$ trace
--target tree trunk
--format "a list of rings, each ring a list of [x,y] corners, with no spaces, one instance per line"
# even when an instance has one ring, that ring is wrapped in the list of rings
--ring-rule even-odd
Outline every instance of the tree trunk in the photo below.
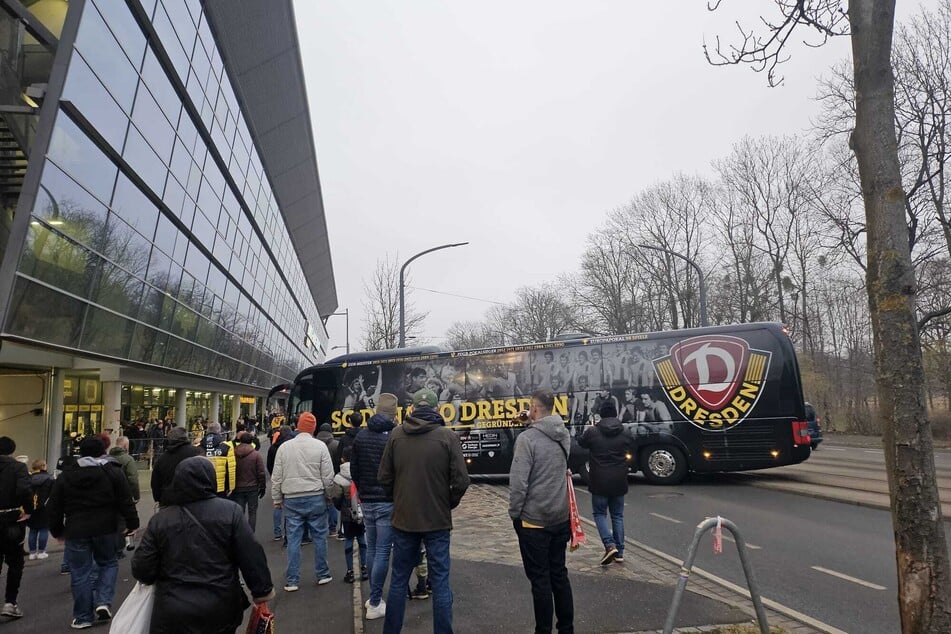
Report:
[[[894,78],[890,69],[895,0],[851,0],[848,5],[853,55],[856,102],[856,125],[850,142],[857,157],[868,230],[867,281],[874,342],[879,409],[884,423],[884,446],[895,537],[898,578],[898,594],[902,633],[951,632],[951,574],[935,475],[932,433],[925,406],[923,364],[914,310],[915,283],[905,222],[905,197],[901,183],[894,123]]]

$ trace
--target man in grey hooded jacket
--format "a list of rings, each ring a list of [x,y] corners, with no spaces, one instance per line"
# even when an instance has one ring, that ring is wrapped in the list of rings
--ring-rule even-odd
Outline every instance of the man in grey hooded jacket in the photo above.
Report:
[[[570,438],[562,417],[553,415],[554,395],[547,391],[533,392],[529,415],[531,424],[517,437],[510,475],[510,498],[509,513],[518,537],[524,570],[531,584],[536,627],[534,632],[551,632],[553,616],[557,615],[557,631],[562,634],[573,634],[573,598],[565,561],[565,552],[570,536],[566,475]]]

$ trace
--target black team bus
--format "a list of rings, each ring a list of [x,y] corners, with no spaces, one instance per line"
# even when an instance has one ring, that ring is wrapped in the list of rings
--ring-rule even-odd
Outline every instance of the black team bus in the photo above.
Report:
[[[637,446],[630,458],[632,471],[640,470],[650,483],[677,484],[690,472],[718,472],[760,469],[803,462],[811,455],[799,369],[792,343],[781,325],[768,322],[662,332],[566,340],[465,351],[445,351],[435,346],[348,354],[300,372],[290,390],[287,412],[293,421],[303,411],[312,411],[320,425],[329,421],[338,434],[350,426],[348,415],[358,411],[365,422],[372,416],[379,394],[390,391],[399,399],[398,419],[411,410],[412,393],[430,387],[439,397],[438,409],[449,427],[458,433],[471,474],[508,474],[515,440],[524,426],[517,413],[528,408],[533,390],[549,390],[555,394],[555,414],[562,416],[572,436],[571,468],[587,481],[587,457],[574,440],[595,422],[602,402],[613,401],[626,430]]]

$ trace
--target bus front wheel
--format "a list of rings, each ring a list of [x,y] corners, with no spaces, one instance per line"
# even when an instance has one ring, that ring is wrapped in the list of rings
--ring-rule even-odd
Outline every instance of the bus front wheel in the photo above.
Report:
[[[641,456],[641,470],[648,481],[653,484],[672,485],[679,484],[685,478],[687,471],[687,464],[685,456],[678,448],[668,445],[659,445],[645,449]]]

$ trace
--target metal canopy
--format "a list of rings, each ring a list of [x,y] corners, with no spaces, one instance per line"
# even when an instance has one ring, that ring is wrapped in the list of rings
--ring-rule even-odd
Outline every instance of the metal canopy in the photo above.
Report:
[[[205,0],[203,4],[228,73],[263,165],[271,184],[320,315],[334,312],[338,306],[331,256],[317,165],[314,141],[293,8],[291,0]]]

